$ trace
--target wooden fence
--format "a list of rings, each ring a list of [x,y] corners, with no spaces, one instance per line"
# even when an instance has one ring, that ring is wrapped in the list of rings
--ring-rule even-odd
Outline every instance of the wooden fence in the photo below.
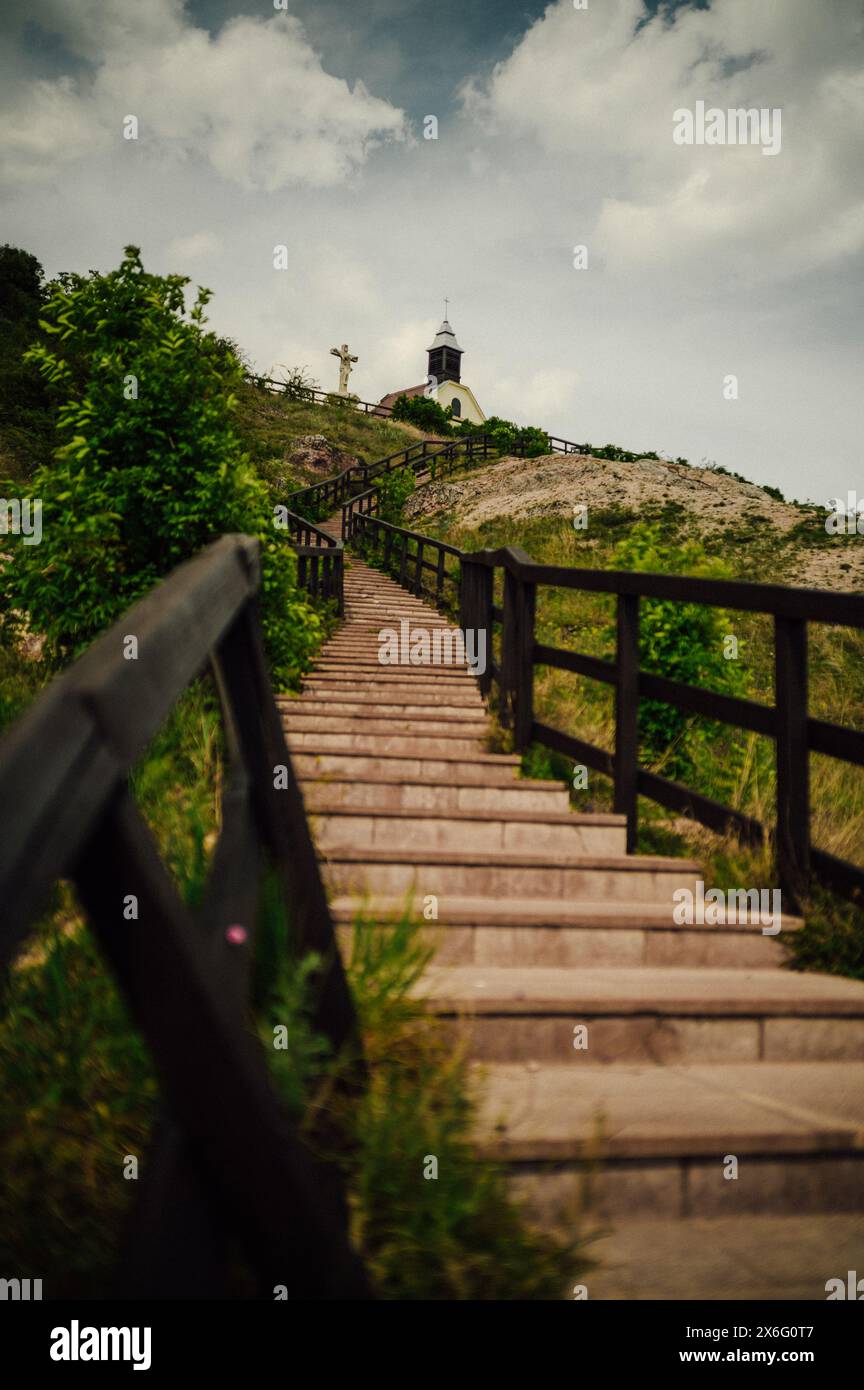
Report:
[[[334,1046],[360,1059],[354,1008],[338,953],[325,890],[264,661],[257,608],[260,579],[258,543],[247,536],[226,536],[181,567],[136,605],[43,693],[0,742],[0,966],[10,969],[55,880],[69,878],[157,1069],[163,1104],[118,1276],[125,1294],[143,1297],[224,1297],[226,1250],[240,1250],[255,1273],[261,1295],[272,1299],[275,1285],[287,1285],[289,1296],[359,1298],[370,1296],[366,1275],[348,1240],[346,1203],[335,1171],[315,1158],[286,1116],[271,1085],[265,1056],[251,1029],[249,995],[262,867],[275,874],[301,950],[318,952],[328,964],[312,1023]],[[129,789],[129,773],[186,687],[209,666],[220,694],[229,758],[221,828],[201,909],[193,914],[181,900]],[[124,659],[126,637],[137,637],[137,660]],[[123,917],[130,896],[137,900],[137,919]]]
[[[783,586],[619,571],[590,570],[539,564],[517,547],[468,554],[436,539],[381,521],[370,502],[355,498],[343,507],[343,532],[347,543],[365,540],[393,576],[419,596],[428,596],[453,612],[456,588],[460,626],[488,632],[490,663],[481,683],[485,693],[496,684],[501,721],[512,730],[515,749],[523,750],[534,740],[613,779],[615,811],[626,815],[628,851],[636,850],[638,796],[643,796],[720,833],[730,831],[753,845],[770,838],[775,849],[779,882],[788,911],[794,911],[806,893],[811,875],[848,900],[864,905],[864,869],[812,845],[810,831],[809,754],[817,752],[856,766],[864,766],[864,732],[810,716],[808,706],[808,623],[820,623],[864,629],[864,595],[831,593]],[[694,686],[640,669],[639,618],[642,599],[659,599],[770,615],[774,625],[774,704],[767,705]],[[770,737],[775,747],[776,813],[772,827],[638,765],[639,704],[642,699],[662,701],[684,711]],[[614,662],[540,643],[534,638],[537,586],[616,595],[617,647]],[[534,719],[534,670],[546,665],[608,684],[615,692],[614,750],[607,750]],[[496,576],[504,604],[495,604]]]
[[[344,616],[344,544],[294,512],[281,507],[279,520],[283,520],[298,558],[297,569],[297,582],[312,598],[332,604],[339,617]]]

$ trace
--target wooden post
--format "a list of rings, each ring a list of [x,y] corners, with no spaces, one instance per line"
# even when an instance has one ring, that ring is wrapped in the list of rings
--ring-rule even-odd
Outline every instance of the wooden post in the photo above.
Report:
[[[807,889],[809,869],[809,758],[807,733],[808,677],[807,627],[804,620],[775,616],[775,702],[777,714],[776,745],[777,814],[776,837],[776,859],[783,911],[798,912]]]
[[[503,727],[510,728],[514,725],[518,663],[518,612],[520,604],[518,577],[505,567],[504,579],[503,616],[499,695],[499,718]]]
[[[422,540],[417,540],[417,547],[414,592],[417,597],[422,596],[422,570],[423,562],[424,544]]]
[[[619,594],[617,606],[617,675],[615,709],[615,759],[614,811],[627,816],[626,852],[635,853],[638,825],[637,817],[639,636],[639,595]]]
[[[401,535],[401,552],[400,559],[399,580],[400,584],[405,585],[406,577],[407,551],[407,537],[404,531]]]
[[[461,566],[459,603],[460,607],[460,624],[463,630],[485,630],[487,634],[487,669],[478,679],[481,692],[485,695],[491,689],[492,677],[491,667],[493,640],[492,608],[493,602],[494,570],[490,567],[471,561],[469,557],[462,557]]]
[[[445,569],[446,553],[442,547],[438,547],[438,551],[436,581],[436,605],[440,608],[443,598],[443,590],[445,575]]]
[[[513,717],[514,745],[515,751],[522,751],[530,744],[533,721],[533,655],[536,605],[536,584],[522,581],[517,578],[517,586],[515,591],[513,665],[512,669],[514,712]]]

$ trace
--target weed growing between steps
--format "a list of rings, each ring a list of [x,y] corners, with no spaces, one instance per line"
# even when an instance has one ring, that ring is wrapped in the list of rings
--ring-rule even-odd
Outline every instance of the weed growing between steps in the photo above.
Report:
[[[389,1299],[558,1299],[591,1267],[582,1239],[551,1238],[534,1230],[508,1194],[504,1171],[475,1155],[470,1140],[473,1111],[467,1062],[410,992],[432,957],[421,930],[406,917],[384,928],[360,915],[354,923],[349,978],[360,1020],[369,1077],[368,1089],[356,1098],[339,1098],[340,1063],[332,1058],[322,1067],[323,1048],[308,1025],[313,988],[322,962],[308,958],[298,966],[288,957],[272,991],[260,1035],[272,1053],[274,1077],[313,1145],[323,1116],[330,1134],[335,1123],[352,1213],[352,1234],[380,1296]],[[273,1050],[273,1028],[286,1024],[290,1041],[286,1051]],[[423,1177],[430,1157],[437,1159],[437,1178]]]
[[[733,835],[720,836],[701,826],[681,820],[669,821],[668,815],[645,802],[640,802],[640,815],[645,811],[645,819],[640,825],[639,852],[699,859],[706,865],[704,879],[724,892],[745,885],[767,884],[773,881],[773,861],[769,847],[749,847],[741,845]],[[864,912],[853,905],[838,899],[817,884],[812,884],[808,898],[802,907],[803,927],[795,930],[783,929],[777,939],[787,952],[787,965],[796,970],[810,970],[864,980]],[[762,817],[767,818],[770,807],[762,808]]]

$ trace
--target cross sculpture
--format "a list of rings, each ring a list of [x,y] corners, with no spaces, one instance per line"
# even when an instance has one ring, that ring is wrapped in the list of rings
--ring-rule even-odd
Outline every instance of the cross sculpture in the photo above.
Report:
[[[340,348],[333,348],[329,351],[340,359],[339,380],[338,394],[343,395],[348,395],[348,379],[352,369],[351,364],[356,363],[359,358],[351,355],[347,344],[343,344]]]

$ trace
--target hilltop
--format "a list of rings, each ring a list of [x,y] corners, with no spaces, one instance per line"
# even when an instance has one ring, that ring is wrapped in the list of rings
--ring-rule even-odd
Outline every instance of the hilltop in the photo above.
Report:
[[[234,416],[234,427],[255,468],[265,478],[275,495],[329,477],[359,460],[370,463],[405,448],[423,435],[422,431],[409,424],[363,413],[352,406],[296,400],[246,384],[238,394]]]
[[[607,538],[641,517],[662,520],[665,532],[695,533],[706,539],[740,577],[805,586],[844,590],[864,589],[864,536],[830,536],[825,530],[825,510],[815,505],[784,501],[761,487],[715,469],[646,458],[633,462],[618,462],[580,454],[554,454],[530,460],[506,458],[462,478],[434,482],[419,491],[405,504],[405,525],[421,530],[434,518],[436,534],[444,534],[447,524],[455,523],[464,533],[491,526],[498,519],[563,518],[571,528],[575,507],[588,507],[587,529],[575,533],[584,562]],[[570,563],[581,563],[575,553]]]

